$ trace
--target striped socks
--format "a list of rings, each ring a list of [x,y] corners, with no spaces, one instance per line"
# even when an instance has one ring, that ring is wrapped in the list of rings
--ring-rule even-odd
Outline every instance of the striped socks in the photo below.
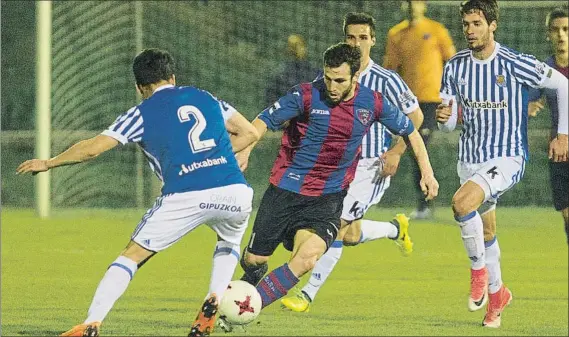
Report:
[[[275,269],[263,278],[256,287],[262,299],[262,308],[264,308],[287,294],[289,290],[295,286],[300,281],[291,271],[287,263],[286,263],[280,267]]]

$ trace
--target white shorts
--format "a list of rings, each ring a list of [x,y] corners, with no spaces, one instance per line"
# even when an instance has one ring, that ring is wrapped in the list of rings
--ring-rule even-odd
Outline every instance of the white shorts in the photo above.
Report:
[[[343,200],[343,208],[341,218],[349,222],[363,218],[364,215],[371,205],[378,204],[390,184],[390,177],[383,177],[376,183],[371,182],[376,175],[376,167],[372,165],[377,161],[377,158],[364,158],[359,160],[354,179],[350,185],[346,196]]]
[[[246,229],[252,208],[253,189],[245,184],[235,184],[227,186],[198,191],[171,194],[164,196],[158,197],[153,207],[145,214],[132,235],[132,240],[146,249],[157,252],[165,249],[172,245],[184,236],[202,224],[206,224],[211,228],[224,240],[234,244],[239,245]]]
[[[483,163],[473,164],[475,163],[467,163],[459,161],[457,164],[457,170],[460,180],[461,186],[467,181],[472,181],[478,185],[484,190],[485,196],[485,202],[489,202],[496,203],[499,196],[511,188],[520,181],[523,176],[525,168],[525,160],[522,156],[514,157],[500,157],[491,159]]]

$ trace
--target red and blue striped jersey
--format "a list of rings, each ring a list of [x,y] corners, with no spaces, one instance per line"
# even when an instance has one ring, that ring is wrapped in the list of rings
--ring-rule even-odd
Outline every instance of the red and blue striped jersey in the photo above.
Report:
[[[378,121],[387,127],[393,134],[407,135],[414,131],[413,125],[405,114],[383,97],[381,93],[356,84],[355,95],[350,100],[331,105],[326,99],[326,88],[323,79],[318,79],[313,82],[300,84],[294,87],[272,106],[264,110],[258,117],[272,130],[284,129],[279,152],[271,172],[270,183],[280,188],[307,196],[317,196],[346,190],[353,179],[358,160],[360,156],[362,139],[368,131],[373,122]]]

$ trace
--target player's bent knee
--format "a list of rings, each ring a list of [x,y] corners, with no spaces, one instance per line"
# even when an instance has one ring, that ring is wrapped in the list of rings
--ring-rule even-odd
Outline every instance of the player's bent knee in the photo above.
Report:
[[[472,212],[471,206],[468,201],[467,196],[466,194],[460,193],[456,193],[453,197],[451,204],[452,205],[452,209],[455,215],[460,216],[464,216]]]

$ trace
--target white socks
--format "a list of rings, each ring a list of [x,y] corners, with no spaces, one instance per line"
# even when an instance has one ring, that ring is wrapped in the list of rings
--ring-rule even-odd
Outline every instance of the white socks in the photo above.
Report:
[[[97,321],[102,322],[111,309],[117,299],[124,293],[128,286],[137,269],[137,263],[130,259],[124,256],[119,256],[110,266],[99,284],[94,296],[92,303],[88,311],[88,317],[84,322],[85,324]]]
[[[209,288],[209,292],[206,299],[213,293],[217,294],[218,301],[220,301],[232,278],[239,259],[240,246],[224,241],[217,241],[216,248],[213,257],[213,263]]]
[[[496,236],[491,240],[485,242],[485,249],[486,255],[485,259],[489,277],[489,293],[492,294],[498,292],[502,285],[501,271],[500,262],[500,248]]]
[[[303,287],[302,291],[313,301],[320,288],[331,273],[341,256],[343,248],[343,242],[340,240],[335,240],[326,253],[320,257],[312,271],[310,278],[307,284]]]
[[[483,228],[483,224],[481,216],[477,211],[474,211],[462,217],[454,217],[459,224],[461,231],[463,242],[471,262],[471,268],[475,270],[482,269],[485,265],[485,252]]]
[[[395,225],[390,222],[383,222],[368,220],[361,220],[361,236],[360,243],[367,242],[383,238],[389,238],[393,239],[397,238],[399,229]]]

